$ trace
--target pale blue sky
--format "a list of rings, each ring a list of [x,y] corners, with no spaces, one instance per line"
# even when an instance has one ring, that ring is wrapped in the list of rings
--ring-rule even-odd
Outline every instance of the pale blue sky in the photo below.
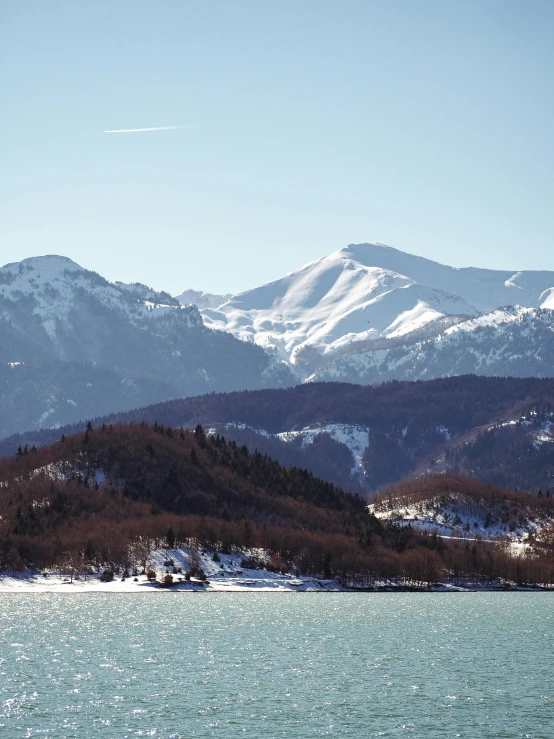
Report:
[[[239,0],[160,2],[135,0],[41,1],[0,0],[0,264],[44,253],[63,254],[111,279],[137,280],[175,292],[185,288],[236,292],[276,278],[306,262],[354,242],[375,240],[452,265],[554,270],[554,2],[550,0],[359,0]],[[195,128],[127,134],[104,134],[104,129],[188,125]]]

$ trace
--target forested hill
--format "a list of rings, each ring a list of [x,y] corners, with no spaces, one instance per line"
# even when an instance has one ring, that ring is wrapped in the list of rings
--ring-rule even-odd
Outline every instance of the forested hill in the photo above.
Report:
[[[447,474],[407,480],[387,486],[372,498],[370,510],[382,520],[393,520],[404,525],[408,524],[422,530],[431,530],[450,537],[478,537],[482,538],[501,537],[514,542],[522,542],[552,546],[552,538],[554,519],[554,495],[540,491],[537,495],[511,490],[458,475]]]
[[[156,422],[175,427],[193,427],[198,423],[280,460],[282,464],[304,467],[342,487],[365,494],[410,475],[432,472],[459,472],[508,487],[535,491],[550,487],[554,481],[554,447],[551,429],[554,425],[554,380],[530,378],[496,378],[469,375],[423,382],[394,382],[368,387],[339,383],[314,383],[288,389],[236,392],[176,400],[106,417],[93,423]],[[12,455],[19,446],[48,443],[85,427],[81,425],[20,435],[0,441],[0,454]]]
[[[207,436],[199,425],[194,432],[141,422],[137,424],[93,427],[41,449],[23,449],[13,458],[0,460],[0,572],[28,567],[45,568],[72,566],[84,571],[108,565],[125,566],[141,550],[144,562],[153,548],[193,545],[216,551],[250,551],[254,557],[262,551],[269,566],[325,577],[339,576],[349,582],[370,583],[374,578],[391,577],[422,583],[464,574],[485,578],[505,577],[519,581],[550,583],[554,575],[549,545],[543,537],[523,563],[493,541],[464,541],[444,541],[433,533],[379,519],[369,511],[363,500],[298,468],[287,469],[260,452],[253,452],[217,435]],[[448,495],[453,481],[446,477],[432,482],[434,494]],[[455,483],[471,497],[474,487],[471,482],[458,477]],[[506,498],[511,504],[526,497],[511,495]]]
[[[17,560],[27,566],[52,567],[67,555],[81,558],[86,551],[96,562],[124,563],[130,546],[147,541],[153,546],[192,538],[203,545],[225,549],[259,547],[290,558],[303,556],[306,564],[327,572],[353,567],[360,557],[360,547],[374,546],[374,535],[387,548],[393,540],[413,540],[413,536],[386,530],[368,511],[364,501],[298,468],[286,469],[265,455],[251,452],[219,437],[207,437],[200,426],[193,432],[143,424],[94,427],[42,449],[21,450],[14,458],[0,460],[0,571]]]
[[[214,394],[175,400],[120,414],[112,418],[125,422],[144,420],[161,422],[175,426],[217,422],[234,422],[275,433],[321,424],[341,422],[353,424],[403,426],[410,421],[413,428],[427,426],[431,421],[455,431],[507,419],[532,405],[538,408],[554,409],[554,379],[523,378],[493,378],[467,375],[459,377],[413,382],[393,382],[370,386],[361,386],[344,383],[314,383],[289,388]]]
[[[258,452],[250,453],[247,448],[218,436],[207,436],[200,425],[192,432],[161,425],[142,422],[138,424],[103,425],[96,429],[89,423],[85,432],[67,438],[63,435],[59,442],[39,449],[20,448],[14,457],[0,461],[0,480],[7,481],[17,479],[22,475],[30,480],[80,480],[86,486],[99,487],[107,484],[121,490],[129,500],[149,500],[167,510],[182,514],[219,515],[225,510],[234,517],[249,515],[270,516],[272,505],[279,509],[279,499],[285,498],[328,509],[359,514],[365,511],[365,503],[360,497],[344,491],[304,470],[283,467],[269,457]]]

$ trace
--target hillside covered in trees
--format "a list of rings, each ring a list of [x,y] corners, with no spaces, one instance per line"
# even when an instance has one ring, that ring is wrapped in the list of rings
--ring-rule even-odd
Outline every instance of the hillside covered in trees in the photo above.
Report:
[[[165,426],[193,428],[198,422],[253,450],[257,449],[287,465],[303,467],[343,488],[366,495],[405,477],[438,472],[450,472],[468,475],[509,488],[519,488],[530,492],[545,491],[554,484],[554,380],[530,378],[494,378],[469,375],[423,382],[394,382],[368,387],[338,383],[314,383],[287,389],[251,391],[207,395],[170,401],[103,418],[93,423],[162,422]],[[0,441],[0,454],[12,455],[19,445],[41,445],[84,428],[83,424],[16,436]],[[342,425],[354,426],[360,448],[354,448],[336,429]]]
[[[185,543],[222,551],[263,549],[271,558],[271,566],[340,579],[351,584],[366,585],[377,577],[399,578],[412,583],[427,583],[442,579],[466,577],[479,578],[505,577],[522,582],[550,583],[554,578],[552,558],[544,536],[542,549],[530,549],[525,559],[514,557],[506,547],[489,541],[448,541],[393,521],[381,521],[368,511],[363,499],[295,467],[286,468],[260,452],[252,452],[220,436],[207,436],[200,425],[192,432],[143,422],[136,424],[93,427],[41,449],[20,448],[14,457],[0,460],[0,564],[4,571],[62,566],[65,561],[80,569],[145,562],[151,549]]]

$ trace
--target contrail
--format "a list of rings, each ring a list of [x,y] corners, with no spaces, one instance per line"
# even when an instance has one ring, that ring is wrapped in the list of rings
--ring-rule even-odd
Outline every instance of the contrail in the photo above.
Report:
[[[167,126],[159,127],[139,128],[127,129],[105,130],[104,133],[122,133],[141,132],[158,131],[173,130],[189,128],[195,127],[195,124],[190,124],[186,125]]]

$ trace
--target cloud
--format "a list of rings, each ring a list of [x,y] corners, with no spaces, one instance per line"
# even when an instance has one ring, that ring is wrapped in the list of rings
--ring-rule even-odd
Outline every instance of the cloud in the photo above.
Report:
[[[182,129],[191,128],[195,127],[195,124],[189,124],[187,125],[166,126],[158,127],[141,128],[125,129],[105,130],[104,133],[124,133],[143,132],[158,131],[175,130]]]

